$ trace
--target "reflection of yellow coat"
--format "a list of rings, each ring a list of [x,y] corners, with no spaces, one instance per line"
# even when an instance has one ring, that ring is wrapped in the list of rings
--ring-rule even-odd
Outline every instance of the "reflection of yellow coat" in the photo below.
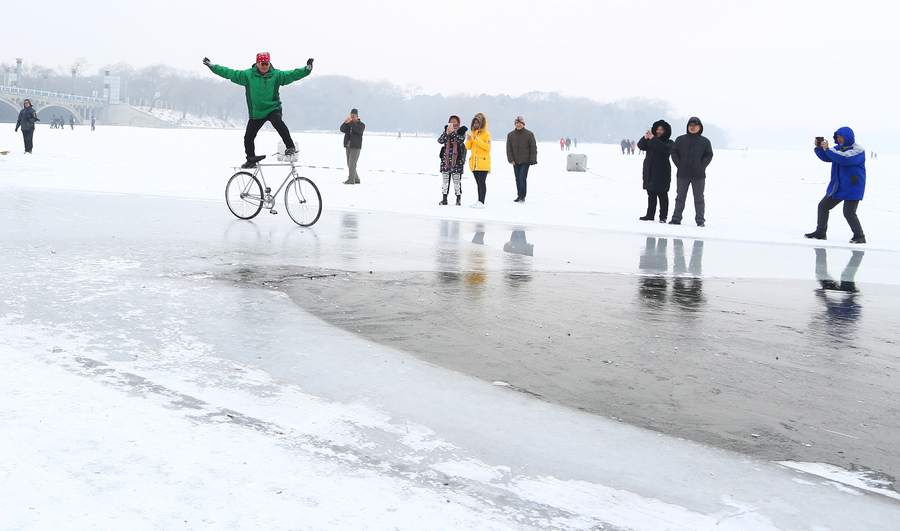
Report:
[[[483,125],[482,128],[471,133],[471,139],[466,141],[465,146],[470,153],[469,166],[472,171],[491,171],[491,159],[490,155],[491,145],[491,136],[487,129],[487,120],[479,113]]]

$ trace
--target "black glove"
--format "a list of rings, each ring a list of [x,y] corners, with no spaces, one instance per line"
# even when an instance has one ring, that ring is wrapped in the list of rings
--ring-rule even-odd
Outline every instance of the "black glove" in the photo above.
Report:
[[[457,129],[457,134],[461,136],[464,136],[468,130],[466,126],[462,126]]]
[[[17,132],[19,128],[19,125],[16,125],[15,130],[15,132]]]
[[[856,175],[851,175],[849,178],[852,184],[854,185],[858,184],[859,180],[859,177]]]
[[[213,65],[208,57],[204,57],[202,62],[205,66],[210,67]]]
[[[314,59],[313,58],[309,58],[307,62],[306,68],[310,73],[313,69],[313,63]]]

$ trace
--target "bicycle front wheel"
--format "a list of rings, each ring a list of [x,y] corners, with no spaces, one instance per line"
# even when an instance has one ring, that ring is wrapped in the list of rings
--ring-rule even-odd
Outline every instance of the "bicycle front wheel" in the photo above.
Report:
[[[226,188],[226,201],[229,208],[234,215],[241,219],[250,219],[254,217],[261,211],[263,204],[263,197],[262,186],[256,177],[247,172],[238,172],[231,177],[228,182]]]
[[[287,186],[285,193],[285,206],[288,213],[292,220],[301,226],[310,226],[316,223],[321,215],[322,207],[321,196],[319,191],[315,184],[309,179],[305,177],[296,177]]]

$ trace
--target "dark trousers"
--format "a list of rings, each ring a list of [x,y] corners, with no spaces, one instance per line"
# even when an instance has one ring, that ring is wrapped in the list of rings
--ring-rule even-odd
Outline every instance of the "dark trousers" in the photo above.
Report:
[[[28,130],[23,129],[22,131],[24,142],[25,152],[31,152],[33,148],[33,137],[34,129]]]
[[[857,216],[856,212],[859,204],[859,200],[844,200],[836,199],[826,196],[818,203],[817,226],[816,231],[825,234],[827,229],[830,211],[841,202],[843,202],[843,214],[849,225],[852,231],[854,236],[864,236],[863,230]]]
[[[683,211],[685,207],[686,199],[688,188],[692,188],[695,208],[695,221],[698,223],[705,223],[705,201],[704,197],[705,183],[705,179],[699,179],[677,178],[677,187],[675,205],[672,217],[672,221],[681,222]]]
[[[524,199],[526,197],[527,187],[527,176],[530,164],[514,164],[513,167],[515,176],[518,198]]]
[[[478,201],[484,204],[486,195],[486,179],[489,172],[485,171],[474,171],[473,175],[477,185],[478,195]]]
[[[248,159],[255,156],[255,146],[254,141],[259,131],[267,121],[271,123],[280,136],[284,143],[286,148],[293,149],[295,146],[288,130],[282,119],[282,110],[276,110],[269,113],[264,119],[249,119],[246,128],[244,139],[245,152]]]
[[[646,217],[653,218],[655,214],[658,200],[659,203],[659,210],[660,214],[659,219],[663,221],[667,219],[668,209],[668,193],[649,190],[646,190],[648,197],[648,205]]]

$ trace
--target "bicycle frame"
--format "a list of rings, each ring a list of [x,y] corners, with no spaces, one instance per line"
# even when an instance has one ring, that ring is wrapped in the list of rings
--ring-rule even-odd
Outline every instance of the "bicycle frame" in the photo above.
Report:
[[[265,196],[263,197],[264,203],[263,208],[270,209],[274,208],[275,199],[289,181],[298,176],[295,163],[291,161],[292,162],[276,164],[275,163],[263,164],[258,164],[252,175],[260,180],[263,187]],[[275,192],[271,194],[271,189],[267,184],[262,169],[263,166],[274,167],[279,167],[290,166],[291,170],[282,183]]]

